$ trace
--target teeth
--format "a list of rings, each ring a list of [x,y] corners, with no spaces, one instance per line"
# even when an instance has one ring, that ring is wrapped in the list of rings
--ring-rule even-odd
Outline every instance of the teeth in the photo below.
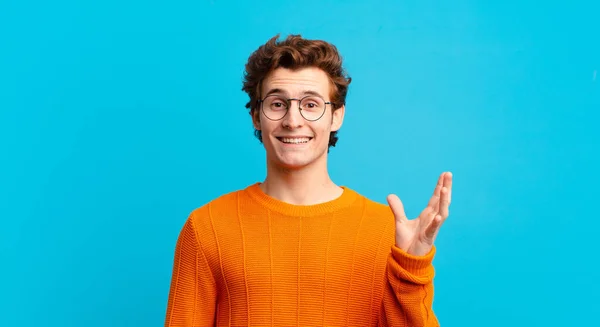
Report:
[[[282,142],[287,143],[298,144],[303,143],[307,143],[309,140],[309,138],[281,138]]]

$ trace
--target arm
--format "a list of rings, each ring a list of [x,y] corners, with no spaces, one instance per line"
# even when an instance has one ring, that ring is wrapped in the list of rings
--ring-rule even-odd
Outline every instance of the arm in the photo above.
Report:
[[[449,207],[451,199],[452,179],[452,173],[446,172],[440,175],[432,197],[426,207],[417,218],[409,220],[406,215],[401,200],[395,195],[388,196],[388,202],[393,213],[395,221],[395,243],[388,258],[386,270],[386,284],[380,317],[379,325],[384,326],[392,325],[397,326],[426,327],[440,326],[432,310],[433,294],[433,281],[434,270],[432,264],[435,248],[433,244],[436,238],[440,227],[449,215]]]
[[[392,250],[388,258],[386,270],[386,282],[383,297],[383,301],[379,317],[378,326],[438,327],[439,323],[432,309],[433,297],[433,283],[434,269],[432,265],[435,248],[424,256],[417,256],[411,255],[392,245]]]
[[[194,229],[191,217],[185,224],[180,233],[175,250],[173,269],[165,321],[165,327],[175,327],[212,326],[214,321],[216,302],[216,286],[208,263]]]

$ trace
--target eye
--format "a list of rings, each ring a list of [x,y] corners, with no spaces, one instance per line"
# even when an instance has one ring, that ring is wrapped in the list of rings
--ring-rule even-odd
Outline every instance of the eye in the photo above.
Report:
[[[310,111],[319,110],[324,106],[323,101],[317,98],[312,97],[310,98],[305,98],[302,102],[302,108],[306,110],[312,110]]]
[[[275,98],[277,99],[272,99],[268,105],[269,105],[269,108],[274,109],[284,109],[287,107],[287,103],[285,101]]]

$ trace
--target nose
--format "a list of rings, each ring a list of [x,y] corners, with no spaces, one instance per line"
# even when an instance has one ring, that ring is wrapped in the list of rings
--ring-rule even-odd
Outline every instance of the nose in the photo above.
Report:
[[[283,120],[282,121],[283,127],[290,129],[295,128],[301,127],[304,123],[304,119],[301,115],[300,111],[299,102],[298,100],[290,100],[288,111]]]

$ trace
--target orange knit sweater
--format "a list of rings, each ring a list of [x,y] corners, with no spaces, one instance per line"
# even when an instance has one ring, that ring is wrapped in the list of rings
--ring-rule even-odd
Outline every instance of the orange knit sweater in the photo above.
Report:
[[[257,183],[246,188],[222,196],[193,211],[183,227],[177,242],[165,323],[166,327],[232,326],[438,326],[438,321],[432,310],[434,270],[432,264],[435,249],[423,257],[411,256],[394,246],[394,218],[388,206],[370,200],[346,187],[341,197],[329,202],[308,206],[293,205],[279,201],[263,193]]]

